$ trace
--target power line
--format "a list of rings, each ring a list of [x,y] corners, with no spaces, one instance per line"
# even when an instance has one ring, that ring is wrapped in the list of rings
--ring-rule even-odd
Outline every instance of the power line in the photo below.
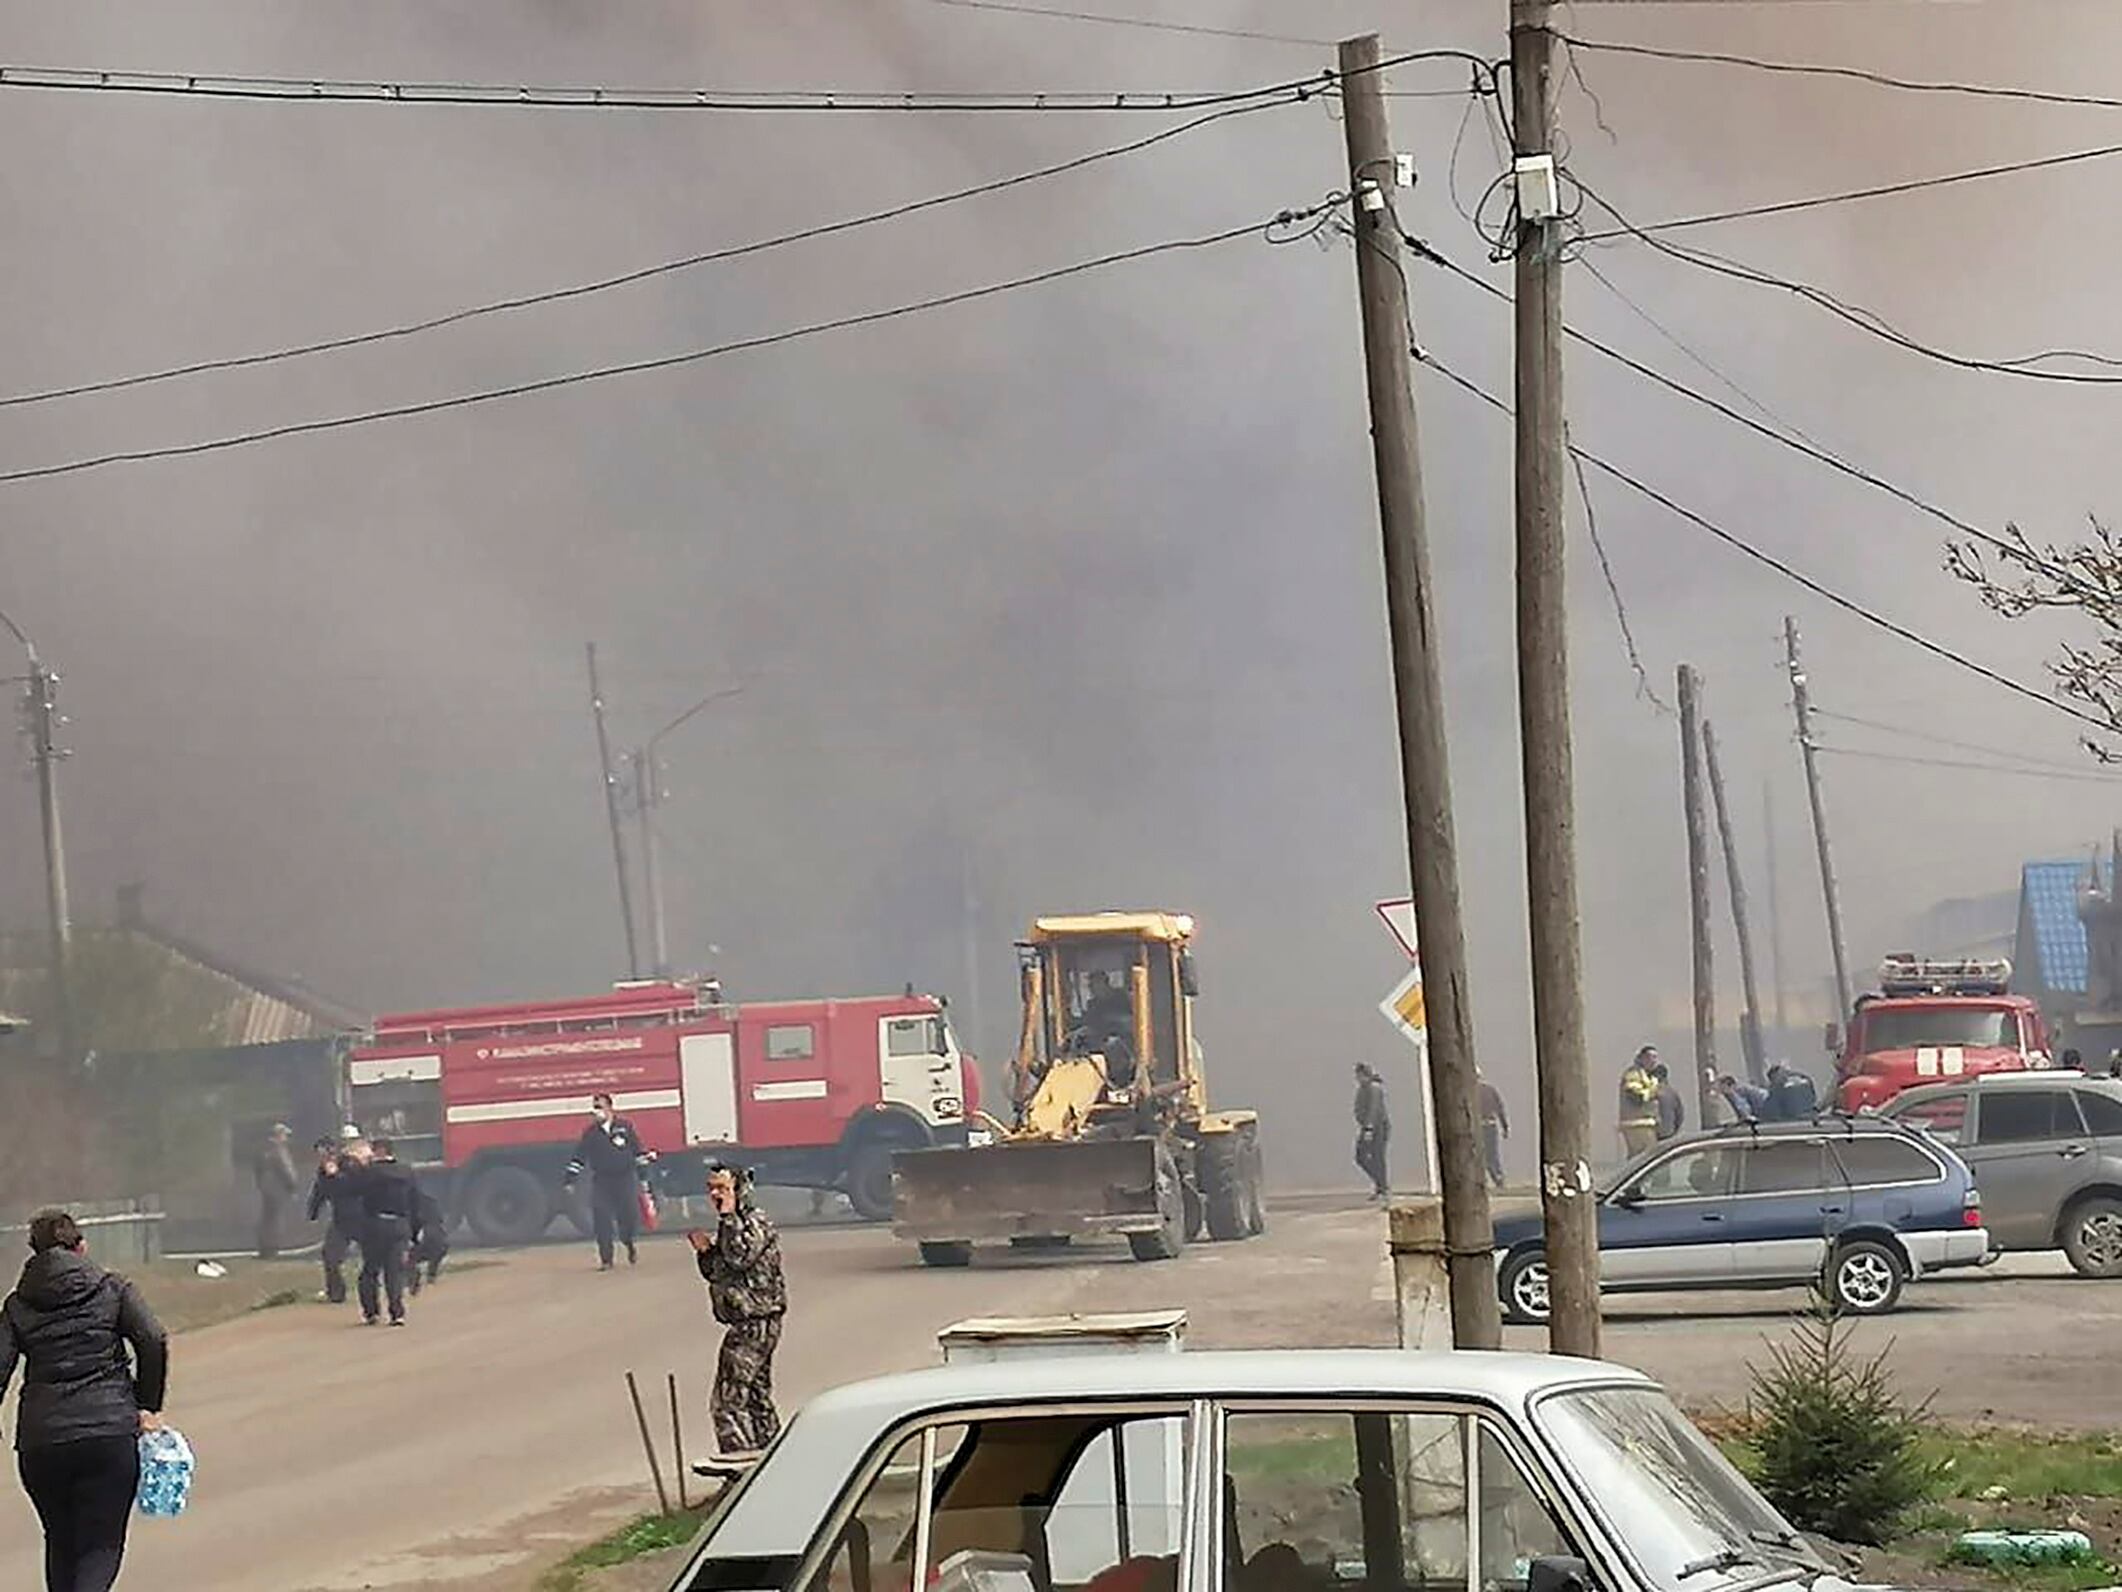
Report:
[[[53,464],[0,472],[0,485],[67,475],[122,464],[211,453],[282,439],[443,412],[618,377],[662,370],[924,313],[1168,253],[1206,249],[1249,236],[1256,236],[1326,213],[1342,202],[1338,196],[1329,201],[1216,233],[1164,241],[997,282],[871,311],[661,356],[598,367],[453,396],[235,433],[194,443],[115,452]]]
[[[1565,325],[1565,335],[1652,382],[1790,450],[1871,487],[1973,539],[1996,550],[2024,555],[2023,549],[1872,472],[1802,438],[1779,431],[1690,386],[1667,375],[1575,327]],[[1508,302],[1510,296],[1473,272],[1448,259],[1417,237],[1402,233],[1408,249],[1418,257],[1439,266],[1497,300]],[[2073,590],[2082,590],[2082,584],[2063,567],[2045,562],[2034,566]]]
[[[1733,221],[1805,211],[2110,158],[2122,153],[2122,143],[1920,178],[1821,195],[1681,217],[1614,230],[1586,233],[1574,241],[1584,245],[1655,232],[1667,232]]]
[[[2122,777],[2088,771],[2066,772],[2045,768],[1919,756],[1815,743],[1816,750],[1824,754],[1899,764],[2011,775],[2031,779],[2113,785]]]
[[[1816,717],[1955,749],[2070,773],[2092,772],[2081,764],[1965,741],[1896,723],[1828,710],[1816,706],[1811,710]]]
[[[1015,0],[930,0],[936,4],[972,10],[1066,20],[1170,33],[1332,49],[1338,40],[1205,25],[1173,22],[1020,3]]]
[[[1577,186],[1620,224],[1624,234],[1682,263],[1753,285],[1783,290],[1817,306],[1871,336],[1932,361],[1970,371],[2000,374],[2021,379],[2080,385],[2122,385],[2122,374],[2043,370],[2034,367],[2054,361],[2074,360],[2122,368],[2122,359],[2085,350],[2052,349],[2026,356],[1997,360],[1964,355],[1922,342],[1899,329],[1876,312],[1848,302],[1813,284],[1772,273],[1731,258],[1677,244],[1637,228],[1621,211],[1579,180]]]
[[[1839,65],[1758,58],[1723,52],[1689,50],[1558,35],[1570,48],[1671,61],[1727,65],[1768,73],[1846,79],[1901,91],[1967,96],[2057,105],[2122,109],[2122,98],[1963,82],[1910,79],[1876,71]]]
[[[1287,96],[1219,109],[1141,138],[1007,177],[746,243],[694,254],[563,287],[471,305],[417,321],[250,354],[203,360],[146,372],[0,397],[0,408],[15,407],[148,385],[202,374],[251,367],[413,337],[484,317],[601,293],[673,273],[724,262],[897,219],[1080,170],[1103,161],[1131,155],[1224,119],[1301,102],[1310,90]]]
[[[1854,616],[1951,664],[1975,674],[2014,693],[2105,733],[2111,729],[2104,721],[1934,641],[1848,597],[1686,506],[1635,476],[1587,450],[1566,443],[1567,450],[1591,466],[1741,553]],[[1490,407],[1508,416],[1509,406],[1423,349],[1412,350],[1414,357]]]
[[[1317,94],[1339,83],[1341,74],[1331,69],[1251,88],[1222,91],[853,92],[832,90],[719,90],[699,88],[652,89],[459,83],[412,83],[166,73],[0,65],[0,89],[303,103],[341,103],[511,108],[867,113],[1173,112],[1214,108],[1306,90]],[[1396,53],[1369,70],[1384,71],[1416,62],[1449,59],[1489,71],[1492,63],[1471,51],[1439,48]]]

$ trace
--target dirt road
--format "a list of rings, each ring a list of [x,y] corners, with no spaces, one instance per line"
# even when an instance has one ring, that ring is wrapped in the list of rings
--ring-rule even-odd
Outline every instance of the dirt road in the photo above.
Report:
[[[647,1480],[620,1374],[633,1367],[661,1402],[664,1371],[680,1371],[696,1437],[714,1342],[700,1286],[679,1240],[649,1243],[638,1272],[598,1276],[584,1245],[535,1249],[451,1279],[416,1303],[412,1328],[367,1330],[322,1305],[284,1308],[179,1338],[170,1410],[202,1453],[196,1505],[183,1520],[136,1528],[126,1584],[239,1592],[523,1592],[536,1568],[644,1507]],[[1262,1242],[1199,1247],[1169,1266],[1136,1266],[1119,1254],[1002,1257],[964,1272],[922,1272],[885,1234],[860,1228],[790,1233],[787,1248],[795,1304],[781,1362],[784,1407],[838,1380],[934,1362],[936,1329],[967,1314],[1182,1305],[1192,1313],[1192,1342],[1202,1346],[1388,1343],[1393,1319],[1376,1212],[1282,1212]],[[1868,1332],[1881,1346],[1891,1337],[1912,1391],[1939,1387],[1938,1414],[2122,1429],[2122,1386],[2106,1373],[2103,1327],[2121,1288],[2047,1275],[2004,1277],[2000,1270],[1912,1289],[1908,1310]],[[1762,1341],[1799,1302],[1794,1294],[1615,1302],[1607,1353],[1651,1368],[1691,1402],[1737,1401]],[[35,1524],[17,1489],[0,1485],[0,1587],[36,1584]],[[2007,1353],[2015,1364],[2008,1384],[1993,1373]],[[1511,1338],[1537,1348],[1540,1334],[1513,1329]],[[2013,1270],[2055,1273],[2045,1261]]]

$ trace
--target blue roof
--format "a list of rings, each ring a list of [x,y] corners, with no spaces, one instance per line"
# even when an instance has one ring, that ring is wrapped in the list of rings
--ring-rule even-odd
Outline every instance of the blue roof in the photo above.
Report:
[[[2078,914],[2078,892],[2090,869],[2085,861],[2036,861],[2025,864],[2022,873],[2022,907],[2032,929],[2034,966],[2028,969],[2042,989],[2063,993],[2086,993],[2088,985],[2089,961],[2087,934]]]

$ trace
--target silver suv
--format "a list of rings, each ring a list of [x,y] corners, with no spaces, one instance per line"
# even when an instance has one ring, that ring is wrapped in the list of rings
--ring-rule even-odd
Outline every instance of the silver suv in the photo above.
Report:
[[[1987,1074],[1909,1089],[1884,1106],[1882,1115],[1919,1127],[1955,1149],[1974,1171],[1990,1241],[2002,1251],[2062,1250],[2078,1273],[2091,1277],[2122,1277],[2122,1080],[2057,1070]]]

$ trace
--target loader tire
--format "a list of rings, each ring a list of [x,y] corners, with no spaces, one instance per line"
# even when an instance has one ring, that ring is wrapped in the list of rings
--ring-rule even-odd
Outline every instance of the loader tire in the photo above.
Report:
[[[972,1247],[970,1243],[951,1241],[924,1241],[919,1244],[920,1259],[925,1266],[937,1268],[962,1268],[970,1265],[972,1257]]]
[[[1247,1189],[1245,1144],[1236,1134],[1225,1134],[1203,1140],[1198,1157],[1206,1209],[1206,1226],[1211,1239],[1221,1242],[1240,1240],[1250,1234]]]
[[[1244,1164],[1244,1182],[1246,1193],[1246,1237],[1257,1236],[1266,1231],[1267,1223],[1264,1195],[1264,1166],[1257,1138],[1248,1143]]]

